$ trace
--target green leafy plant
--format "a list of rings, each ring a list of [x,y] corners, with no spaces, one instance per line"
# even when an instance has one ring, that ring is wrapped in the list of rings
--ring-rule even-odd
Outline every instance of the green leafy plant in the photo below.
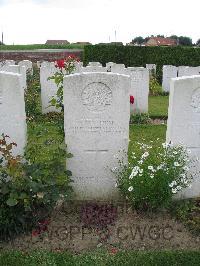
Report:
[[[28,120],[32,120],[41,115],[41,111],[40,92],[40,86],[39,73],[39,69],[35,67],[33,67],[33,75],[27,75],[27,88],[25,91],[25,107],[26,113]]]
[[[75,69],[75,63],[80,60],[76,57],[77,56],[71,55],[66,58],[67,59],[57,60],[55,63],[56,68],[57,66],[58,71],[52,76],[47,79],[50,80],[54,80],[55,83],[57,87],[56,97],[52,97],[52,98],[50,101],[51,106],[55,106],[57,108],[61,108],[63,112],[64,108],[63,103],[63,83],[64,75],[68,75],[72,73]]]
[[[130,119],[130,123],[135,124],[148,124],[150,122],[150,118],[148,113],[143,113],[139,114],[137,113],[135,114],[131,114]]]
[[[193,158],[189,159],[188,150],[181,145],[173,146],[164,142],[161,146],[156,144],[156,141],[152,141],[149,145],[138,142],[134,143],[135,150],[136,152],[131,155],[130,161],[127,165],[121,161],[119,163],[119,169],[115,172],[117,177],[117,185],[122,193],[136,208],[147,210],[156,210],[156,209],[168,206],[172,200],[173,196],[187,187],[190,186],[194,176],[198,175],[196,168],[194,167],[197,159]],[[188,170],[192,170],[192,172]]]
[[[0,235],[1,239],[4,239],[13,237],[17,234],[31,229],[39,220],[44,218],[45,215],[48,215],[59,199],[66,199],[70,197],[71,193],[71,188],[69,185],[71,173],[70,171],[66,171],[60,161],[60,154],[65,153],[67,157],[71,157],[71,154],[66,154],[66,148],[63,146],[55,150],[51,160],[46,163],[45,165],[36,160],[34,155],[38,152],[32,148],[32,154],[29,150],[29,155],[26,159],[22,157],[12,155],[12,149],[17,144],[8,141],[9,137],[2,135],[0,142]]]
[[[150,78],[149,84],[150,94],[151,95],[155,96],[157,95],[161,95],[162,93],[162,88],[157,79],[155,75],[152,75]]]

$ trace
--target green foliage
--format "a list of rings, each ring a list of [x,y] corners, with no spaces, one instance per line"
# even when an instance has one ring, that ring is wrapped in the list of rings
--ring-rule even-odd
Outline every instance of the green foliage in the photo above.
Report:
[[[122,63],[126,65],[126,67],[135,66],[144,66],[147,64],[157,64],[157,72],[159,83],[162,79],[162,65],[172,65],[179,66],[183,65],[190,66],[200,66],[200,49],[198,48],[177,46],[178,47],[149,47],[125,46],[121,46],[91,45],[84,47],[84,63],[95,61],[96,62],[100,62],[104,65],[108,62]]]
[[[158,79],[154,76],[156,75],[152,75],[150,78],[149,85],[150,95],[157,96],[157,95],[161,95],[162,93],[162,87],[157,80]]]
[[[119,169],[112,169],[118,178],[117,185],[124,196],[132,203],[134,207],[145,210],[154,210],[168,206],[172,200],[172,196],[180,191],[184,188],[189,186],[193,179],[193,175],[197,175],[199,173],[188,174],[189,166],[192,167],[196,161],[191,159],[189,161],[188,152],[184,147],[179,145],[174,147],[168,144],[156,145],[156,140],[150,142],[150,145],[139,142],[134,142],[134,151],[130,156],[128,165],[122,161],[119,161]]]
[[[56,130],[53,122],[28,122],[28,144],[26,150],[25,158],[12,156],[12,149],[15,143],[7,143],[6,137],[2,137],[0,144],[1,159],[0,164],[0,238],[9,238],[13,237],[17,234],[31,229],[38,221],[48,215],[59,199],[65,200],[70,198],[71,192],[70,181],[71,172],[66,170],[66,158],[70,158],[73,156],[66,152],[66,146],[63,141],[64,139],[64,133],[59,125],[63,122],[62,118],[55,122]]]
[[[140,45],[143,43],[145,42],[143,41],[145,41],[143,37],[139,36],[137,37],[135,37],[132,41],[132,43]]]
[[[178,43],[179,45],[188,46],[192,46],[192,39],[189,37],[184,36],[180,36],[179,38],[178,36]]]
[[[194,233],[199,235],[200,233],[200,199],[193,199],[189,200],[185,200],[180,202],[179,201],[175,202],[173,202],[173,205],[169,208],[171,213],[182,222]]]
[[[27,117],[31,120],[41,115],[41,108],[40,91],[41,93],[40,85],[39,74],[39,70],[37,67],[33,67],[33,75],[28,74],[27,77],[27,88],[25,91],[25,108]]]
[[[142,113],[140,114],[131,114],[130,119],[130,123],[133,124],[148,124],[150,122],[150,118],[148,113]]]
[[[72,73],[75,69],[75,63],[79,61],[79,60],[80,59],[73,55],[71,55],[66,58],[66,59],[56,61],[55,65],[58,69],[58,71],[52,76],[47,79],[50,80],[54,80],[55,83],[57,87],[56,97],[52,97],[51,101],[50,99],[50,104],[51,106],[55,106],[58,110],[60,107],[62,111],[64,111],[63,98],[63,85],[64,75],[68,75]]]

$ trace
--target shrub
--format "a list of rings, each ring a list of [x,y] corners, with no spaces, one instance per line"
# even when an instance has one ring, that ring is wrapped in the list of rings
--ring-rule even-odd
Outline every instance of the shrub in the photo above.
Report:
[[[19,156],[14,156],[12,153],[13,146],[17,144],[8,141],[8,136],[1,135],[0,144],[0,238],[5,239],[13,237],[17,234],[31,229],[40,219],[44,219],[44,216],[47,216],[56,203],[60,198],[64,199],[69,198],[71,190],[68,176],[72,175],[69,171],[65,172],[61,166],[60,158],[60,153],[65,153],[65,149],[61,148],[53,155],[53,159],[45,165],[35,162],[33,156],[27,160]]]
[[[172,147],[171,145],[165,143],[161,146],[156,144],[156,141],[152,141],[150,145],[138,142],[134,144],[136,152],[132,154],[129,164],[124,164],[122,160],[120,163],[120,168],[116,171],[117,179],[117,185],[124,196],[137,208],[147,210],[156,210],[156,209],[168,206],[172,200],[173,196],[184,188],[188,187],[192,181],[192,176],[198,173],[194,172],[188,172],[190,166],[192,169],[197,159],[189,159],[188,151],[184,147],[180,145]],[[151,146],[154,144],[154,148]]]
[[[54,81],[57,87],[56,97],[53,96],[51,100],[50,99],[50,104],[51,106],[55,106],[57,108],[61,108],[63,112],[64,108],[63,101],[63,83],[64,75],[68,75],[72,73],[75,69],[75,63],[80,60],[76,57],[77,56],[71,55],[65,59],[61,60],[57,60],[55,63],[55,65],[58,69],[58,71],[52,76],[47,79],[51,80],[55,80]]]
[[[162,93],[162,88],[157,79],[156,76],[155,77],[154,75],[150,77],[149,85],[150,95],[157,96],[157,95],[161,95]]]
[[[40,86],[39,73],[39,69],[35,67],[33,69],[33,75],[28,74],[27,77],[27,88],[25,91],[25,108],[27,117],[31,120],[35,118],[40,115],[41,115],[41,111],[40,92]]]
[[[130,123],[137,124],[148,124],[150,122],[150,118],[148,113],[142,113],[140,114],[131,114],[130,119]]]

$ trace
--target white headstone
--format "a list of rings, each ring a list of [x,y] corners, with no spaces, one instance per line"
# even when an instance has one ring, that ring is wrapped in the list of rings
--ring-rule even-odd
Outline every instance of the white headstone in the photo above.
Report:
[[[40,62],[40,67],[54,67],[55,65],[55,63],[54,62],[44,61],[41,63]]]
[[[178,77],[189,76],[198,75],[200,74],[199,67],[195,67],[183,66],[179,66],[178,69]]]
[[[83,67],[81,68],[81,72],[107,72],[107,68],[106,67],[98,66],[86,66],[88,67]]]
[[[191,156],[195,155],[200,158],[200,76],[190,76],[192,77],[187,77],[172,79],[171,83],[168,114],[167,131],[166,138],[167,142],[171,142],[174,144],[178,144],[182,143],[192,151]],[[192,185],[192,188],[188,188],[182,193],[178,196],[185,198],[196,197],[200,196],[200,178],[196,179]],[[198,164],[197,167],[200,167]]]
[[[156,74],[156,64],[146,64],[146,69],[148,69],[150,76],[154,74]]]
[[[26,142],[26,131],[27,133],[26,122],[25,106],[24,97],[24,91],[22,87],[22,75],[14,73],[4,72],[0,72],[0,130],[0,134],[4,134],[9,136],[11,142],[15,142],[17,145],[17,147],[14,147],[13,152],[14,155],[23,155]]]
[[[147,69],[142,67],[128,67],[126,71],[126,73],[130,75],[131,81],[131,86],[130,95],[134,96],[134,104],[131,104],[130,102],[130,112],[133,113],[148,113],[148,106],[149,86],[149,73]]]
[[[126,69],[124,64],[115,64],[111,66],[111,72],[121,74],[125,74],[126,73]]]
[[[41,93],[42,111],[42,113],[55,112],[60,112],[61,110],[53,106],[50,106],[50,101],[53,97],[56,98],[56,93],[58,89],[58,88],[55,83],[54,80],[48,80],[48,78],[54,75],[58,70],[54,65],[50,64],[48,65],[50,66],[42,67],[40,69],[40,75]]]
[[[127,151],[128,147],[129,133],[129,127],[130,109],[129,102],[130,80],[129,76],[110,73],[84,73],[65,76],[64,81],[64,113],[65,139],[67,146],[67,150],[75,156],[67,161],[67,168],[72,171],[73,177],[73,186],[77,198],[87,200],[103,199],[104,200],[113,199],[118,197],[118,192],[115,186],[116,181],[115,177],[111,171],[113,167],[119,166],[117,162],[119,160],[113,157],[121,150]]]
[[[107,62],[109,63],[106,63],[107,72],[111,72],[111,70],[112,66],[116,64],[117,63],[111,62]]]
[[[17,73],[22,75],[22,86],[24,90],[27,88],[26,79],[26,70],[25,66],[13,65],[6,65],[0,70],[8,72]]]
[[[169,92],[170,90],[170,80],[173,78],[177,78],[178,72],[178,68],[176,66],[168,65],[163,65],[163,72],[162,83],[162,87],[165,92]]]
[[[15,61],[13,60],[7,60],[5,61],[6,65],[15,65]]]
[[[26,68],[26,72],[30,73],[32,76],[33,72],[33,66],[31,61],[29,60],[24,60],[22,61],[21,61],[17,64],[20,66],[24,66]]]
[[[88,66],[94,67],[98,66],[102,66],[103,65],[99,62],[89,62]]]

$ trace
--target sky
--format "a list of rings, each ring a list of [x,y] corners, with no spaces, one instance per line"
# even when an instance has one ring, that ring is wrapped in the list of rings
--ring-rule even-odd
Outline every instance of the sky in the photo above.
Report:
[[[4,32],[4,44],[36,44],[45,43],[47,39],[62,40],[68,40],[70,43],[82,41],[88,41],[94,44],[99,42],[120,41],[124,43],[130,42],[135,36],[142,36],[144,37],[152,35],[162,34],[166,36],[174,35],[183,36],[190,36],[195,43],[200,37],[199,20],[200,0],[110,0],[0,0],[0,32]]]

